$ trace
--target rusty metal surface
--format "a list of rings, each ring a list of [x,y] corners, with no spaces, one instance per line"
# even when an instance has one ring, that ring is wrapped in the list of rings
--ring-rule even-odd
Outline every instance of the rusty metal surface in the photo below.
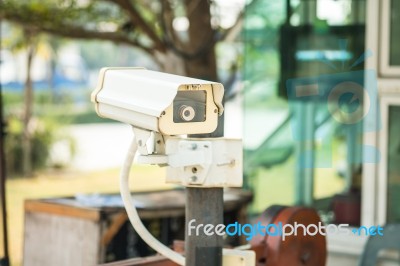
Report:
[[[293,266],[301,265],[312,266],[325,266],[327,254],[326,247],[326,241],[325,236],[319,233],[313,236],[308,235],[304,235],[304,231],[300,227],[297,236],[293,235],[289,236],[283,241],[281,236],[266,236],[264,239],[256,238],[251,242],[252,248],[256,253],[257,261],[257,266],[284,266],[288,265]],[[288,207],[284,208],[279,208],[275,216],[271,220],[271,217],[262,217],[258,220],[264,225],[271,223],[278,225],[280,222],[282,225],[289,224],[294,225],[295,222],[306,226],[312,224],[318,225],[321,221],[317,213],[314,209],[302,207]]]

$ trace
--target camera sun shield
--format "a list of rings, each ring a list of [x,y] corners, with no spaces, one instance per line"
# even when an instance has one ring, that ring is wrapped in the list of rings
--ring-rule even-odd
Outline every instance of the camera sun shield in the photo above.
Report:
[[[169,135],[170,132],[194,132],[211,133],[216,129],[218,122],[218,115],[219,117],[218,107],[215,103],[214,98],[214,85],[210,84],[186,84],[180,86],[172,103],[162,114],[159,120],[159,126],[160,132]],[[196,133],[180,133],[183,134],[198,134]]]
[[[94,102],[99,116],[112,119],[133,125],[134,127],[157,132],[166,135],[203,134],[213,132],[218,124],[218,116],[223,114],[222,102],[224,91],[222,84],[214,82],[147,70],[143,68],[116,68],[103,68],[100,72],[98,84],[92,95],[92,102]]]

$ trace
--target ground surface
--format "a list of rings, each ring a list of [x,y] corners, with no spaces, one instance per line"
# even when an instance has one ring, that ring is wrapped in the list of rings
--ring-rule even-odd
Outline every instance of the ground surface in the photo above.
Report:
[[[7,181],[7,197],[9,236],[9,245],[11,261],[11,266],[17,266],[22,265],[23,241],[23,204],[25,199],[70,196],[83,193],[118,193],[119,189],[118,168],[108,170],[84,172],[64,171],[60,172],[48,171],[37,174],[35,177],[27,179],[18,178],[12,179]],[[164,170],[158,167],[139,166],[133,169],[134,173],[132,176],[131,189],[135,191],[154,190],[172,187],[164,184]]]

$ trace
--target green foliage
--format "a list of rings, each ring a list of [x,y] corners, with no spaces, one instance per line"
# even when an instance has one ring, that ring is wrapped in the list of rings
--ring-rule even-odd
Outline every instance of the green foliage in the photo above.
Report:
[[[245,103],[246,108],[252,109],[257,108],[285,107],[285,104],[279,99],[277,99],[277,91],[279,76],[279,66],[280,62],[279,53],[279,27],[284,23],[285,15],[284,2],[278,1],[259,0],[247,8],[244,24],[244,28],[241,36],[245,44],[244,51],[242,69],[243,77],[246,82],[244,87]]]
[[[69,119],[71,124],[79,124],[98,123],[115,123],[115,121],[113,120],[101,117],[93,110],[92,109],[87,111],[78,113],[73,115],[67,118]]]
[[[96,22],[115,21],[121,22],[125,17],[114,5],[99,1],[87,1],[87,4],[82,1],[73,1],[37,0],[17,0],[3,0],[1,6],[4,14],[12,14],[14,18],[18,17],[26,22],[31,21],[35,24],[39,21],[46,24],[41,26],[51,28],[68,25],[80,25],[91,22],[93,27]]]
[[[7,133],[5,149],[6,147],[6,154],[7,170],[9,174],[20,174],[22,170],[22,159],[23,128],[23,124],[21,120],[16,117],[11,117],[8,121]],[[41,121],[36,121],[33,123],[37,125],[35,125],[32,131],[32,164],[34,169],[39,169],[44,166],[49,154],[49,146],[53,141],[53,137],[51,132],[46,124]]]
[[[64,146],[67,145],[68,153],[73,157],[76,149],[74,139],[64,130],[65,126],[73,122],[78,112],[73,112],[74,108],[72,100],[67,97],[62,97],[57,104],[53,104],[51,92],[47,91],[37,91],[34,96],[34,114],[29,127],[31,135],[32,155],[32,160],[33,170],[38,170],[47,167],[55,167],[59,168],[66,165],[65,158],[62,162],[50,154],[53,146],[56,142],[62,142]],[[7,123],[6,132],[6,161],[8,174],[12,176],[20,175],[22,170],[22,162],[23,124],[23,95],[19,92],[3,92],[3,99],[6,123]]]
[[[136,33],[125,29],[129,19],[127,12],[122,8],[126,3],[121,4],[116,1],[90,1],[68,0],[4,0],[0,2],[0,19],[4,19],[22,26],[26,31],[34,34],[39,33],[48,33],[61,36],[79,39],[95,39],[108,40],[117,43],[126,43],[135,46],[142,46],[136,42],[138,37]],[[154,21],[157,17],[153,14],[151,23],[155,25]],[[146,14],[151,12],[147,11]]]
[[[23,29],[19,27],[9,27],[6,26],[1,29],[4,30],[3,34],[3,38],[1,38],[1,46],[6,49],[10,49],[10,50],[15,52],[21,50],[26,47],[26,39],[23,32]]]
[[[23,100],[23,96],[22,93],[18,92],[2,92],[3,100],[4,107],[5,111],[10,110],[16,106],[20,108],[20,106],[18,105],[22,104]]]
[[[132,48],[125,46],[119,46],[115,45],[111,42],[82,41],[78,43],[82,57],[84,58],[87,65],[89,69],[99,69],[105,66],[111,67],[112,66],[121,66],[144,65],[148,66],[154,64],[152,58],[147,55],[140,50],[136,48]],[[157,66],[153,66],[154,69]]]
[[[70,151],[73,155],[75,151],[75,145],[73,140],[61,130],[62,128],[55,120],[39,118],[34,118],[30,124],[32,152],[32,162],[33,170],[38,170],[48,166],[48,161],[51,147],[54,142],[62,139],[68,141],[70,145]],[[9,175],[13,176],[21,174],[22,170],[22,159],[23,121],[17,116],[9,116],[7,120],[7,128],[5,145],[6,163],[7,171]]]

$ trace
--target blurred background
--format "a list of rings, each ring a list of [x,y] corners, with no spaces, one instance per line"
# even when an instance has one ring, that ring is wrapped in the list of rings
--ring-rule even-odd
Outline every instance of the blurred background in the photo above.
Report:
[[[119,192],[118,175],[132,136],[131,126],[98,117],[90,100],[90,93],[95,88],[100,68],[108,66],[137,66],[182,75],[223,82],[226,88],[232,88],[227,96],[233,98],[241,89],[240,71],[243,59],[244,43],[240,40],[244,18],[245,1],[88,1],[84,0],[60,1],[17,1],[0,2],[1,34],[1,53],[0,80],[1,84],[5,135],[4,147],[7,179],[6,188],[8,215],[9,254],[12,265],[22,265],[24,232],[24,200]],[[139,166],[135,168],[138,178],[131,183],[133,191],[145,191],[173,188],[164,183],[164,168]],[[242,136],[242,126],[240,122],[242,111],[239,101],[235,100],[232,109],[232,122],[227,122],[231,127],[232,136]]]
[[[224,83],[225,90],[225,136],[244,138],[244,174],[245,188],[253,193],[253,200],[248,210],[248,217],[254,217],[272,204],[312,206],[318,210],[322,220],[327,223],[340,222],[334,207],[339,202],[353,206],[353,216],[342,218],[356,226],[361,224],[362,156],[362,123],[350,128],[336,121],[326,109],[326,102],[317,104],[312,114],[302,113],[304,109],[293,109],[287,95],[286,82],[291,79],[333,74],[364,69],[363,55],[366,49],[366,24],[375,24],[377,18],[367,17],[367,0],[317,0],[313,1],[293,0],[208,0],[131,1],[117,0],[92,1],[88,0],[2,0],[0,4],[1,33],[0,74],[4,136],[4,144],[9,251],[11,265],[21,265],[23,248],[24,200],[118,192],[118,173],[132,135],[130,126],[97,117],[89,94],[95,88],[99,69],[106,66],[135,66]],[[393,187],[388,198],[385,190],[379,197],[385,197],[385,215],[368,213],[362,221],[385,223],[400,221],[400,213],[394,202],[399,199],[399,169],[393,161],[400,159],[398,150],[393,149],[386,154],[391,166],[384,185]],[[138,178],[131,183],[134,192],[175,188],[164,183],[164,169],[156,167],[135,166]],[[315,166],[329,157],[328,165],[305,169],[300,167],[304,151],[295,140],[292,124],[293,120],[312,130],[312,140],[316,148],[310,158]],[[399,125],[398,121],[399,107],[394,106],[388,115],[392,119],[389,135],[382,136],[398,146]],[[391,45],[388,66],[399,66],[399,46]],[[393,26],[390,39],[395,45],[399,29]],[[398,13],[393,13],[389,25],[398,25]],[[375,58],[379,58],[381,48],[375,48]],[[393,1],[393,10],[399,11],[400,6]],[[370,66],[376,70],[378,63],[371,61]],[[374,177],[367,182],[375,183],[378,177]]]

